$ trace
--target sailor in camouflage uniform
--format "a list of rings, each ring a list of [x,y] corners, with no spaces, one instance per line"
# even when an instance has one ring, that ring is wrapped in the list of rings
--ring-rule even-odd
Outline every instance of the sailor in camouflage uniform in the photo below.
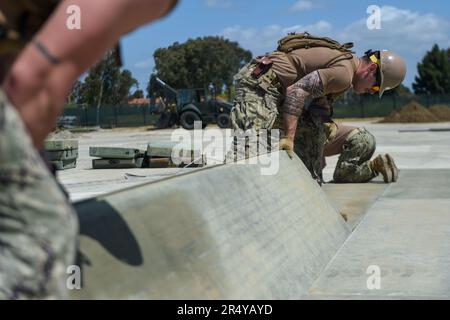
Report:
[[[134,0],[115,2],[104,0],[77,0],[82,11],[90,11],[91,15],[84,15],[81,30],[70,30],[66,27],[67,9],[74,2],[51,0],[1,0],[0,5],[0,93],[0,299],[55,299],[67,297],[66,270],[75,260],[78,224],[75,212],[36,149],[41,149],[45,138],[52,129],[64,104],[65,98],[73,83],[81,74],[117,42],[119,36],[143,24],[163,16],[174,7],[176,0]]]
[[[78,229],[76,215],[48,168],[35,148],[22,119],[5,94],[0,88],[0,299],[49,298],[57,298],[65,295],[65,278],[67,266],[73,263],[75,253],[76,235]],[[38,26],[42,24],[58,2],[49,0],[32,2],[22,1],[5,1],[0,6],[0,26],[3,36],[0,47],[1,65],[0,80],[4,78],[13,60],[26,40],[30,38]],[[18,24],[32,27],[19,30]],[[23,17],[27,15],[31,16],[29,20]]]
[[[253,78],[252,73],[259,64],[258,60],[254,60],[245,66],[235,75],[234,79],[237,83],[236,94],[234,101],[234,106],[230,114],[231,125],[234,130],[235,139],[234,146],[235,150],[228,152],[226,156],[226,162],[238,160],[254,156],[258,154],[258,149],[269,148],[267,141],[259,141],[261,145],[251,144],[248,139],[258,139],[261,130],[268,130],[272,129],[278,114],[277,106],[282,102],[282,95],[280,92],[280,86],[275,80],[275,75],[272,70],[268,70],[260,79]]]
[[[380,174],[383,176],[384,183],[397,182],[398,174],[398,169],[393,159],[389,154],[379,155],[371,160],[376,148],[376,139],[370,132],[363,127],[356,127],[344,125],[334,122],[325,124],[327,136],[327,140],[324,148],[322,166],[326,165],[325,157],[339,155],[338,161],[335,168],[333,176],[333,182],[338,183],[363,183],[368,182]]]
[[[34,147],[19,114],[0,90],[0,299],[47,298],[57,298],[65,296],[65,280],[67,266],[73,264],[74,260],[77,229],[77,221],[75,213],[42,159]]]
[[[239,132],[238,137],[242,132],[256,136],[260,130],[276,128],[282,130],[282,137],[279,142],[279,147],[291,153],[294,149],[294,140],[297,140],[299,155],[315,180],[322,184],[322,173],[321,162],[326,136],[324,125],[332,116],[332,104],[336,98],[351,88],[358,94],[369,93],[377,93],[381,96],[385,90],[393,89],[403,81],[407,69],[402,58],[394,53],[386,50],[376,51],[368,50],[362,58],[356,57],[349,49],[353,45],[347,44],[342,45],[328,38],[318,38],[305,33],[290,35],[280,40],[277,51],[255,59],[243,68],[236,76],[236,96],[231,114],[232,128]],[[305,108],[306,102],[320,99],[321,103],[313,103]],[[296,136],[297,127],[302,131]],[[250,150],[255,148],[245,144]]]

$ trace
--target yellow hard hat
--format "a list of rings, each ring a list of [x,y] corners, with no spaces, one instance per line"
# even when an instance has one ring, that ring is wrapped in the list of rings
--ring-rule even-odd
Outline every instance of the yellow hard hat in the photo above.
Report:
[[[393,89],[402,83],[405,77],[407,68],[405,62],[402,57],[391,51],[387,50],[381,50],[380,52],[379,65],[380,83],[379,98],[383,95],[384,91]]]

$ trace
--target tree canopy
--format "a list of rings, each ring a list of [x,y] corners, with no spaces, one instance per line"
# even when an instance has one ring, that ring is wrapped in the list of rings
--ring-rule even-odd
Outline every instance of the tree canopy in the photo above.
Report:
[[[450,94],[450,49],[445,50],[441,50],[436,43],[431,50],[432,51],[427,52],[421,63],[418,63],[418,76],[415,77],[415,81],[413,84],[413,88],[416,94],[430,93],[433,94]]]
[[[122,70],[113,51],[109,51],[102,60],[90,69],[83,81],[76,81],[69,96],[69,102],[80,104],[86,104],[89,106],[97,106],[106,105],[113,106],[126,103],[130,95],[131,88],[138,87],[138,83],[130,71],[126,69]]]
[[[243,65],[251,60],[252,56],[251,52],[240,47],[238,43],[219,37],[208,36],[203,38],[190,39],[186,42],[181,44],[177,42],[166,48],[157,49],[154,53],[156,75],[174,88],[204,88],[212,84],[217,94],[221,93],[224,87],[230,88],[233,83],[233,77]]]
[[[135,99],[144,98],[144,94],[143,90],[139,89],[135,91],[130,97],[131,99]]]

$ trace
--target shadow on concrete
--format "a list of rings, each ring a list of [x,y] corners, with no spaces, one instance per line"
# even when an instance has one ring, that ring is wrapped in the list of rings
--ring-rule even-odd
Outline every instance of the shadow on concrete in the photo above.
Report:
[[[333,180],[331,180],[323,184],[327,184],[344,185],[362,184],[387,184],[383,181],[375,180],[375,181],[373,180],[365,182],[358,183],[352,182],[336,182]]]
[[[97,241],[106,250],[112,255],[124,263],[133,266],[139,266],[143,264],[143,258],[140,246],[129,226],[116,209],[111,206],[108,202],[101,200],[93,199],[81,203],[76,206],[77,213],[79,217],[80,225],[80,235],[85,235]],[[80,266],[87,265],[91,265],[89,258],[79,251],[77,257]]]

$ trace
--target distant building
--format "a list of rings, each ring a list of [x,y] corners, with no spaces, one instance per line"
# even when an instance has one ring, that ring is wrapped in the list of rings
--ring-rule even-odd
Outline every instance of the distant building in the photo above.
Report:
[[[145,105],[149,105],[150,103],[150,99],[146,98],[135,98],[128,101],[128,105],[138,105],[140,106]]]

